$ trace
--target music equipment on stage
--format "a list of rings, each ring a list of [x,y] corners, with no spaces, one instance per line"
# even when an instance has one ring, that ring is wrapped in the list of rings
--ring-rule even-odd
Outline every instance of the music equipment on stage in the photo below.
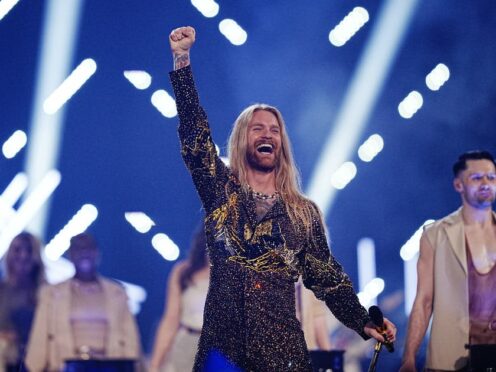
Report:
[[[326,372],[330,370],[333,372],[343,372],[344,358],[343,359],[344,350],[333,350],[329,351],[317,350],[313,350],[315,351],[310,351],[310,355],[314,372]]]
[[[134,372],[137,361],[133,359],[117,359],[95,360],[90,360],[73,359],[67,360],[65,362],[64,372]]]
[[[496,344],[480,344],[470,345],[468,344],[464,347],[469,350],[469,372],[496,372]]]

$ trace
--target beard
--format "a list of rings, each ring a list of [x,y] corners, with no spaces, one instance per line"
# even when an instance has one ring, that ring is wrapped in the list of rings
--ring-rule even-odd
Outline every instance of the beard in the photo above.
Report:
[[[278,153],[275,153],[273,158],[269,159],[259,156],[258,150],[248,150],[246,156],[247,162],[250,167],[255,170],[260,172],[269,173],[276,169],[279,162],[279,157]]]
[[[491,207],[494,203],[496,199],[495,193],[493,192],[489,192],[485,195],[480,193],[476,193],[471,195],[467,195],[467,198],[470,204],[478,208],[484,208]]]
[[[479,205],[482,206],[490,206],[495,203],[495,198],[494,193],[493,195],[485,196],[478,196],[476,199]]]

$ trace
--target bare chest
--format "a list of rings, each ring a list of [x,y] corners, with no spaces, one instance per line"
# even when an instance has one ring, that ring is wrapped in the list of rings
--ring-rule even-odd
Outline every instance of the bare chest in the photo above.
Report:
[[[488,273],[496,263],[496,226],[493,225],[489,228],[484,229],[471,227],[466,227],[465,234],[466,240],[471,253],[474,265],[478,272],[482,274]]]

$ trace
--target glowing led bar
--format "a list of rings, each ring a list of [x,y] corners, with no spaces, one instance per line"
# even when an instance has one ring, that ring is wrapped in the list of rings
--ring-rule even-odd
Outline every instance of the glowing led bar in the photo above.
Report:
[[[155,222],[148,216],[142,212],[125,212],[125,218],[138,232],[143,233],[147,233],[154,225],[155,227]]]
[[[74,236],[86,231],[89,226],[95,221],[98,216],[98,210],[94,205],[88,204],[84,204],[80,209],[68,222],[50,241],[45,248],[45,254],[50,260],[55,261],[60,258],[69,247],[70,245],[70,239]]]
[[[157,90],[152,94],[151,98],[151,102],[154,107],[164,116],[168,118],[172,118],[177,116],[177,110],[175,101],[171,95],[164,90]]]
[[[19,1],[20,0],[1,0],[0,3],[0,20],[2,20],[10,11]]]
[[[18,173],[12,180],[4,191],[0,196],[0,234],[3,229],[8,223],[15,214],[17,212],[12,208],[27,188],[28,182],[27,177],[25,173]]]
[[[383,279],[379,278],[374,278],[365,286],[364,290],[358,293],[357,295],[361,304],[365,307],[369,306],[376,299],[380,293],[382,293],[385,287],[385,283]]]
[[[357,170],[356,165],[352,162],[345,162],[332,174],[331,179],[331,183],[333,187],[340,190],[346,187],[347,184],[356,176]]]
[[[219,6],[215,1],[211,0],[191,0],[191,4],[204,16],[208,18],[212,18],[216,16],[219,12]]]
[[[332,29],[329,34],[329,40],[331,44],[337,47],[340,47],[344,45],[367,23],[369,19],[369,15],[367,10],[362,7],[355,7],[352,11],[341,20],[339,24]]]
[[[440,63],[427,75],[425,81],[427,86],[430,90],[435,91],[439,90],[450,77],[450,71],[448,67],[444,64]]]
[[[412,91],[402,100],[398,106],[398,111],[401,116],[406,119],[412,118],[415,113],[422,107],[423,103],[423,98],[420,93],[416,91]]]
[[[247,32],[235,21],[231,19],[223,19],[219,24],[219,30],[233,45],[238,46],[244,44],[247,40]]]
[[[15,214],[9,221],[2,231],[0,237],[0,257],[2,257],[11,241],[16,235],[23,231],[26,226],[43,204],[44,204],[60,183],[61,177],[60,173],[56,170],[50,170],[24,201]]]
[[[151,76],[146,71],[138,70],[127,70],[122,73],[125,77],[136,89],[143,90],[147,89],[151,84],[152,80]]]
[[[377,134],[373,134],[359,147],[358,151],[358,155],[361,160],[365,162],[369,162],[373,160],[377,155],[377,154],[383,150],[384,144],[383,138]]]
[[[27,141],[27,137],[24,131],[21,130],[17,130],[5,141],[2,147],[2,151],[5,157],[8,159],[15,157],[18,152],[26,145]]]
[[[15,204],[24,192],[28,185],[28,181],[27,177],[25,173],[20,172],[15,176],[0,196],[0,200],[7,205],[11,207]]]
[[[61,84],[58,88],[56,88],[44,102],[43,107],[44,111],[48,114],[54,114],[75,94],[96,71],[97,67],[96,62],[92,59],[89,58],[82,61]]]
[[[180,251],[178,246],[164,233],[159,233],[152,237],[152,245],[159,253],[163,258],[169,261],[175,261],[179,256]]]

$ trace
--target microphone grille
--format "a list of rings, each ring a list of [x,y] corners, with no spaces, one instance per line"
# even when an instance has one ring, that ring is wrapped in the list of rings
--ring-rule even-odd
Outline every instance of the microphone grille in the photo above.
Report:
[[[383,316],[382,312],[379,307],[374,305],[369,308],[369,315],[372,321],[376,326],[381,327],[383,326]]]

